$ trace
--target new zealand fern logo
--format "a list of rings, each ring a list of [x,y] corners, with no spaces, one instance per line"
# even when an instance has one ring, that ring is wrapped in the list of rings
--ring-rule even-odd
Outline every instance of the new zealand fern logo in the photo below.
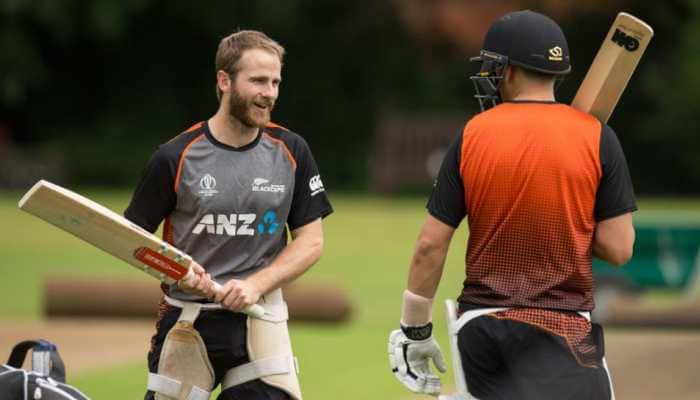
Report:
[[[263,235],[268,234],[272,235],[276,232],[280,225],[277,219],[277,214],[273,211],[269,210],[264,213],[262,218],[262,222],[257,225],[258,234],[259,233]]]

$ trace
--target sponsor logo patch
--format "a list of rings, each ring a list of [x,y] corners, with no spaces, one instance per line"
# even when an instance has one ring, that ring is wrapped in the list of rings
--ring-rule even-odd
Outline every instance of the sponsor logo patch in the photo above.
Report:
[[[217,183],[215,178],[209,174],[205,174],[200,180],[199,185],[201,189],[198,193],[205,197],[209,197],[219,193],[215,188]]]
[[[271,184],[269,180],[264,178],[254,178],[252,185],[252,191],[255,192],[285,193],[285,185]]]
[[[284,223],[279,221],[276,211],[268,210],[264,212],[261,220],[258,219],[256,214],[204,214],[191,233],[195,235],[205,234],[233,236],[256,236],[256,230],[259,235],[272,235],[278,232]]]
[[[267,210],[263,215],[262,222],[257,225],[258,232],[262,235],[267,234],[271,235],[275,233],[279,228],[280,224],[277,220],[277,216],[275,212],[271,210]]]
[[[311,196],[314,196],[320,193],[325,191],[323,184],[321,180],[320,175],[314,175],[309,181],[309,187],[311,192]]]
[[[205,214],[200,221],[195,227],[191,233],[198,235],[204,232],[209,234],[235,236],[253,236],[255,232],[250,226],[256,221],[256,214]]]
[[[175,280],[179,280],[187,274],[188,268],[167,257],[157,252],[146,247],[139,247],[133,253],[135,258],[150,267],[170,277]]]
[[[639,48],[640,44],[639,40],[632,36],[627,34],[620,29],[616,29],[611,38],[611,41],[617,44],[621,47],[630,52],[634,52]]]
[[[562,61],[563,59],[563,51],[561,47],[557,46],[553,47],[548,50],[549,55],[548,59],[551,61]]]

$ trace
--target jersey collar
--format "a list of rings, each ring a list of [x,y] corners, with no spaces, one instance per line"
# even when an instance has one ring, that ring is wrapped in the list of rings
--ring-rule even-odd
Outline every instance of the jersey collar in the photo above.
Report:
[[[217,140],[211,132],[208,121],[205,121],[203,126],[205,135],[210,142],[216,146],[223,149],[233,151],[239,151],[239,152],[248,150],[256,146],[260,140],[262,136],[263,130],[262,128],[259,129],[255,139],[251,142],[243,146],[239,147],[232,146],[221,142]]]
[[[554,100],[529,100],[523,99],[525,100],[515,100],[505,101],[502,103],[511,103],[520,104],[525,103],[546,104],[560,104],[560,103]]]

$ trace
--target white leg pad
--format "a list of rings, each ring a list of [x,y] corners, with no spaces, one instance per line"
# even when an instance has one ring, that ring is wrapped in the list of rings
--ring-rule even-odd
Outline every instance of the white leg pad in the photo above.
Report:
[[[251,362],[232,369],[227,372],[222,382],[222,388],[226,389],[254,379],[260,379],[267,384],[288,393],[295,400],[302,400],[301,391],[297,374],[298,366],[292,352],[291,342],[287,325],[287,315],[281,289],[277,289],[265,295],[260,304],[267,310],[274,310],[275,318],[258,319],[248,316],[247,323],[247,344],[249,357]]]
[[[287,374],[296,369],[294,358],[282,356],[283,357],[273,357],[256,360],[240,366],[230,369],[225,375],[222,381],[222,387],[226,388],[231,387],[256,379],[272,375]]]
[[[182,308],[178,321],[168,333],[162,347],[157,374],[149,374],[148,389],[155,392],[155,400],[208,400],[214,381],[214,373],[203,340],[193,325],[203,306],[197,303],[187,302],[179,302],[177,306]]]

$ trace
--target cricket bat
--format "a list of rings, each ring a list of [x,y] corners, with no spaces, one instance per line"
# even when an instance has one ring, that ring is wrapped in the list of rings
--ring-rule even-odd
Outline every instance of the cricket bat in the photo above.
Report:
[[[573,100],[571,106],[594,116],[603,123],[607,122],[654,33],[652,28],[641,20],[629,14],[621,12],[617,16]]]
[[[89,199],[67,189],[44,180],[40,180],[22,197],[18,204],[20,209],[34,215],[122,260],[164,282],[170,284],[174,283],[192,273],[190,269],[193,261],[190,256],[111,210]],[[251,316],[262,317],[265,313],[264,307],[256,304],[243,311]],[[222,288],[215,282],[217,291]]]

